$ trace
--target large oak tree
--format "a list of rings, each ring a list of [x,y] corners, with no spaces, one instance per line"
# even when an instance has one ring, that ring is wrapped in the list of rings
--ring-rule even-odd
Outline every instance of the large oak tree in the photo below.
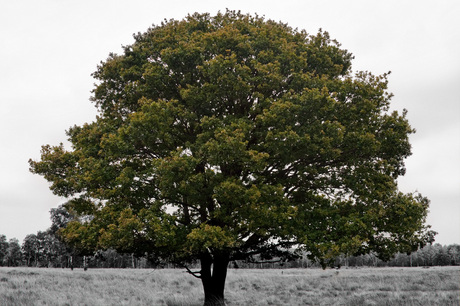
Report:
[[[202,279],[206,304],[223,304],[225,279],[229,261],[241,259],[287,259],[295,249],[307,250],[310,257],[324,264],[339,254],[361,254],[373,252],[386,259],[397,251],[409,252],[426,243],[432,233],[425,224],[429,201],[420,195],[399,193],[396,179],[405,172],[404,159],[412,153],[408,137],[413,131],[406,118],[406,113],[389,112],[391,95],[387,91],[387,75],[375,76],[368,72],[351,73],[352,55],[321,30],[315,36],[261,17],[229,11],[213,17],[208,14],[194,14],[180,21],[169,20],[134,36],[136,42],[125,47],[122,55],[110,54],[93,75],[97,81],[91,98],[100,113],[94,122],[70,128],[67,132],[71,147],[44,145],[40,161],[30,161],[31,171],[42,175],[49,181],[53,192],[70,199],[66,207],[76,218],[59,232],[66,241],[83,250],[93,250],[111,247],[123,252],[146,253],[179,263],[200,261],[202,270],[190,273]]]

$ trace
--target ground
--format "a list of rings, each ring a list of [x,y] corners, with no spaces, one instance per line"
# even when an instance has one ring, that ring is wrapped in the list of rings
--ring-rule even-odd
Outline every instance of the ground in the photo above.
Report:
[[[433,267],[429,268],[388,268],[328,269],[324,271],[320,269],[229,269],[226,285],[225,297],[228,305],[367,305],[460,305],[460,267]],[[0,305],[169,305],[201,305],[203,301],[203,293],[200,281],[179,269],[91,269],[87,271],[63,269],[31,268],[12,268],[0,267]]]

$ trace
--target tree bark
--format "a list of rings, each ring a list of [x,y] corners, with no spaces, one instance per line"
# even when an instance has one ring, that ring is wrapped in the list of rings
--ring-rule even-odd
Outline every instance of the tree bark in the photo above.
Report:
[[[225,283],[227,272],[228,265],[229,261],[229,254],[217,254],[213,256],[209,254],[205,254],[200,258],[201,264],[201,278],[204,290],[205,297],[204,306],[225,306],[224,295]]]

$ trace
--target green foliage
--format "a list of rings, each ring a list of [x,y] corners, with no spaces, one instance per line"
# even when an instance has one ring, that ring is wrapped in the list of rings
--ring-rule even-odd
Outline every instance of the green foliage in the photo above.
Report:
[[[260,253],[266,258],[282,255],[295,246],[301,246],[322,262],[341,254],[363,254],[375,250],[383,259],[398,251],[409,251],[426,243],[429,236],[425,222],[429,200],[418,195],[398,193],[396,179],[405,172],[404,159],[411,154],[408,136],[414,132],[406,118],[406,113],[388,112],[391,95],[387,91],[387,74],[375,76],[368,72],[351,73],[352,55],[322,30],[314,36],[264,18],[228,11],[213,17],[207,14],[194,14],[181,21],[170,20],[134,36],[135,43],[125,47],[122,55],[110,54],[93,75],[98,81],[91,97],[100,113],[94,122],[70,128],[67,132],[72,147],[69,151],[62,146],[43,146],[41,160],[30,161],[31,171],[44,176],[55,194],[73,198],[67,205],[75,219],[59,232],[67,242],[86,250],[112,247],[124,252],[152,253],[178,261],[200,258],[203,253],[217,254],[224,252],[232,259],[244,259]]]

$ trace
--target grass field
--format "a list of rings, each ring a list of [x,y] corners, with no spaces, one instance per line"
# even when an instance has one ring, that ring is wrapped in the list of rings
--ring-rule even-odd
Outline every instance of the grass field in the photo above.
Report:
[[[460,267],[433,267],[428,269],[420,268],[372,268],[331,270],[309,269],[279,269],[263,270],[229,269],[226,285],[226,297],[227,305],[385,305],[460,305]],[[122,269],[93,269],[88,271],[38,268],[4,268],[0,269],[0,305],[130,305],[201,305],[203,301],[203,294],[200,281],[179,269],[142,270]]]

